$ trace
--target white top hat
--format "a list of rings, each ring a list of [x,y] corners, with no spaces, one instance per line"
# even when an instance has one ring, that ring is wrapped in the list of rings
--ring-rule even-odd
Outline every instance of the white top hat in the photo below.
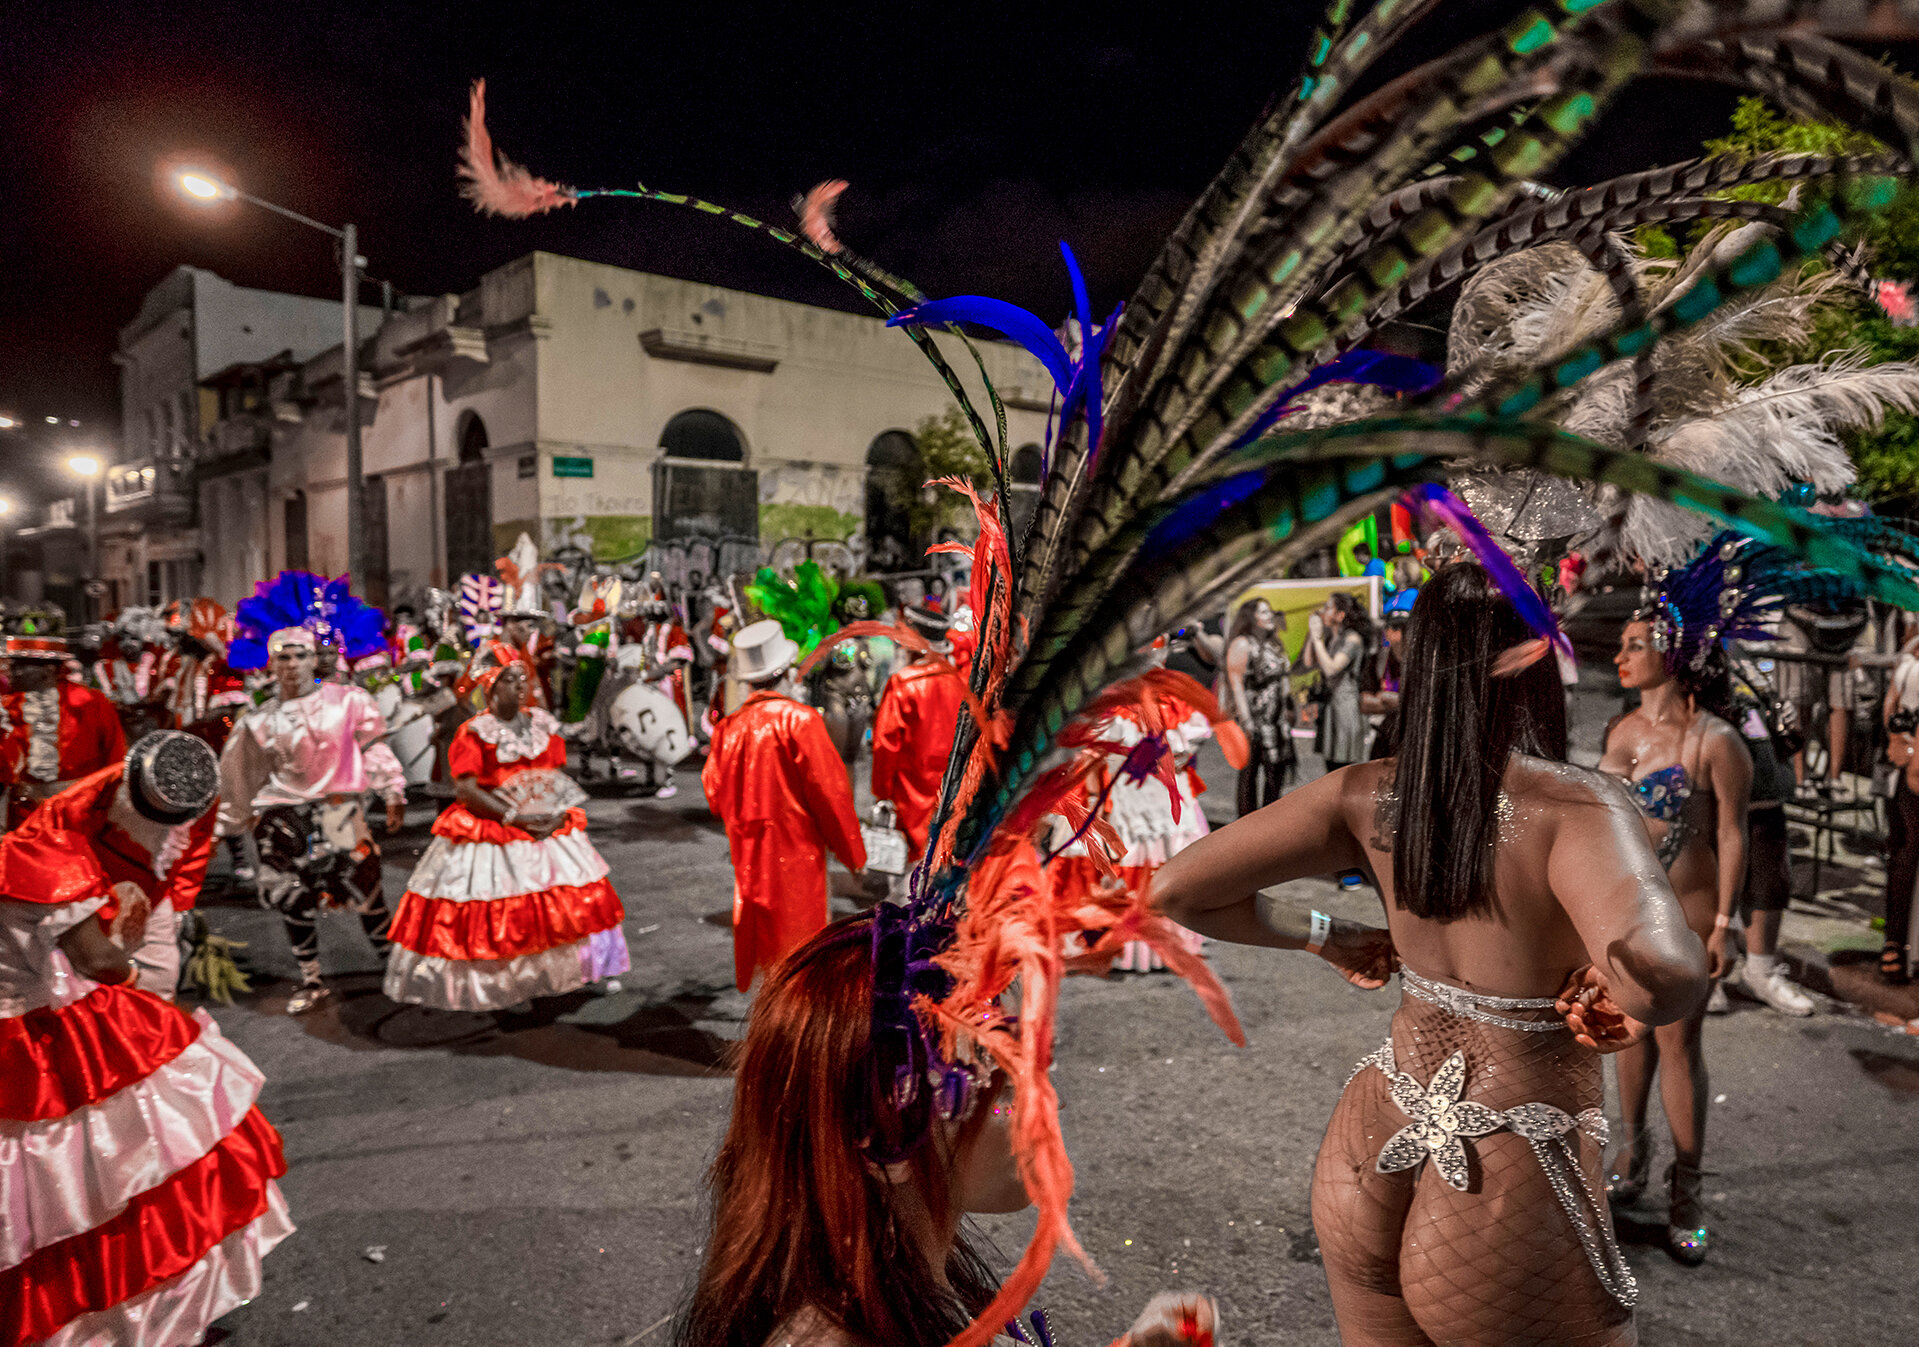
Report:
[[[511,552],[497,563],[506,590],[501,612],[502,617],[542,617],[546,613],[541,591],[539,551],[527,533],[521,532]]]
[[[746,683],[765,682],[784,672],[799,654],[798,644],[787,637],[778,621],[769,619],[746,626],[733,637],[728,672]]]

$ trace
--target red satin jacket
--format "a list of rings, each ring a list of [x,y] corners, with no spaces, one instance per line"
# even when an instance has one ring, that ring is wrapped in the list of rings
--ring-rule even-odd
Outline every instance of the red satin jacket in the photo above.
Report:
[[[124,759],[128,747],[120,718],[111,701],[100,691],[62,679],[56,684],[60,705],[58,736],[58,781],[74,781]],[[25,784],[28,780],[32,730],[25,717],[25,693],[9,692],[0,697],[0,711],[4,711],[4,737],[0,739],[0,785]],[[15,795],[10,823],[16,828],[34,812],[34,801]]]
[[[895,805],[899,826],[909,839],[910,859],[916,862],[925,850],[931,818],[955,740],[964,691],[959,679],[923,659],[899,670],[886,682],[873,724],[872,792],[876,800],[889,800]]]
[[[212,808],[186,826],[181,853],[168,861],[162,874],[155,875],[151,853],[109,820],[109,808],[126,770],[123,761],[90,774],[40,805],[29,820],[0,840],[0,894],[12,900],[59,904],[109,893],[114,883],[129,882],[140,888],[154,905],[167,901],[181,912],[193,906],[202,887],[212,852],[217,811]],[[112,921],[118,905],[111,901],[99,914],[104,922]]]
[[[819,712],[779,693],[761,689],[718,724],[701,778],[709,804],[726,829],[736,880],[733,924],[737,985],[744,992],[758,969],[772,965],[827,925],[829,905],[826,859],[829,850],[851,870],[863,869],[866,859],[848,777]]]

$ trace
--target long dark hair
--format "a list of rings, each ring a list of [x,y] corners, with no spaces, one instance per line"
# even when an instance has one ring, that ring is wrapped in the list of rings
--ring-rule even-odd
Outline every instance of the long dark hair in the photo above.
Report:
[[[1564,762],[1568,750],[1565,700],[1555,660],[1549,656],[1510,678],[1494,678],[1493,663],[1500,654],[1534,635],[1480,565],[1462,561],[1443,566],[1421,592],[1402,647],[1403,679],[1395,784],[1398,817],[1393,860],[1395,900],[1416,917],[1450,920],[1491,905],[1497,802],[1504,771],[1513,752]]]
[[[860,1140],[872,1127],[889,1134],[896,1116],[879,1082],[893,1079],[887,1064],[872,1061],[871,917],[863,914],[834,923],[774,968],[759,992],[736,1067],[731,1123],[709,1175],[714,1218],[695,1290],[674,1328],[675,1347],[761,1347],[780,1324],[802,1310],[816,1311],[858,1341],[889,1347],[942,1347],[992,1300],[997,1283],[963,1228],[944,1269],[948,1289],[942,1288],[889,1204],[892,1186],[869,1162]],[[938,1127],[903,1162],[936,1230],[959,1223],[950,1182],[953,1156],[992,1112],[985,1097],[950,1141]],[[884,1134],[874,1139],[889,1145],[900,1138]]]
[[[1373,626],[1363,606],[1355,595],[1347,591],[1340,590],[1332,593],[1329,597],[1332,604],[1342,613],[1344,629],[1358,635],[1366,648],[1370,649],[1374,638]]]
[[[1244,636],[1257,640],[1277,640],[1277,632],[1286,630],[1286,618],[1284,613],[1262,597],[1256,597],[1243,604],[1235,611],[1225,644],[1229,648],[1234,640]],[[1264,603],[1274,614],[1278,624],[1275,633],[1270,636],[1257,630],[1255,624],[1256,607]]]

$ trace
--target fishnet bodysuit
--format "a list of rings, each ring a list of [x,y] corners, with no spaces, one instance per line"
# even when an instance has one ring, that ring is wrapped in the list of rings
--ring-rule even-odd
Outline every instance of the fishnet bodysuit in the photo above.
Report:
[[[1315,1169],[1313,1214],[1344,1344],[1419,1347],[1429,1345],[1636,1344],[1632,1315],[1602,1285],[1539,1160],[1525,1139],[1506,1130],[1467,1141],[1470,1172],[1468,1192],[1450,1188],[1430,1161],[1413,1170],[1381,1175],[1374,1167],[1382,1148],[1409,1120],[1390,1096],[1388,1077],[1368,1066],[1354,1076],[1335,1108]],[[1468,1019],[1407,994],[1394,1018],[1392,1040],[1398,1068],[1424,1084],[1455,1051],[1463,1051],[1468,1067],[1463,1098],[1503,1111],[1538,1101],[1575,1115],[1604,1101],[1600,1059],[1565,1032],[1527,1032]],[[1602,1147],[1587,1135],[1571,1134],[1587,1182],[1598,1191]],[[1552,1012],[1510,1012],[1507,1018],[1546,1019]]]

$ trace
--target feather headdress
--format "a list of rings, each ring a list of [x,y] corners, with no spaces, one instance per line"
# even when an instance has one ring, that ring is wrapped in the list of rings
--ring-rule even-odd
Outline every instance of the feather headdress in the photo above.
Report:
[[[1356,6],[1340,2],[1329,15],[1306,73],[1242,141],[1125,304],[1096,327],[1083,277],[1065,253],[1080,342],[1070,347],[1036,316],[990,301],[930,301],[908,282],[854,256],[830,225],[828,193],[801,200],[802,228],[787,229],[697,198],[645,187],[589,190],[506,176],[474,107],[468,154],[501,174],[497,201],[519,213],[610,196],[687,208],[799,251],[895,319],[952,390],[987,456],[996,491],[980,502],[972,581],[980,642],[927,853],[907,901],[875,920],[875,1035],[910,1035],[912,1065],[892,1085],[964,1105],[966,1064],[983,1050],[1016,1078],[1014,1132],[1024,1176],[1040,1210],[1034,1240],[998,1296],[956,1342],[983,1345],[1037,1288],[1056,1249],[1080,1253],[1066,1216],[1073,1180],[1047,1075],[1066,931],[1082,931],[1095,969],[1126,939],[1147,939],[1192,982],[1212,1015],[1237,1036],[1224,991],[1166,936],[1144,893],[1118,893],[1072,909],[1050,883],[1031,831],[1087,778],[1117,698],[1140,706],[1160,692],[1137,653],[1156,636],[1218,609],[1249,580],[1278,572],[1412,487],[1476,469],[1537,472],[1676,503],[1808,558],[1888,600],[1919,604],[1912,578],[1799,512],[1641,451],[1661,382],[1656,363],[1675,343],[1791,274],[1889,197],[1874,180],[1803,209],[1724,202],[1730,187],[1911,172],[1919,87],[1817,33],[1821,21],[1852,22],[1858,6],[1809,0],[1764,8],[1651,0],[1557,0],[1356,97],[1372,64],[1438,1]],[[1340,395],[1351,420],[1277,418],[1298,393],[1412,307],[1505,257],[1556,241],[1594,262],[1618,302],[1547,355],[1535,350],[1424,392],[1380,361],[1361,368],[1395,375],[1397,397]],[[1898,149],[1870,160],[1714,158],[1626,176],[1581,192],[1541,193],[1535,186],[1638,75],[1658,70],[1756,87],[1855,122]],[[941,341],[967,342],[958,322],[986,322],[1024,342],[1048,365],[1063,408],[1030,525],[1016,535],[1006,505],[1007,450],[997,395],[982,415],[943,356]],[[1669,292],[1647,298],[1613,238],[1645,224],[1703,219],[1763,220],[1778,232],[1713,250]],[[1595,442],[1549,419],[1618,361],[1632,371],[1624,442]],[[1919,33],[1919,3],[1875,7],[1875,21]],[[1017,1017],[999,999],[1018,986]]]
[[[268,638],[277,631],[298,627],[309,631],[317,644],[332,645],[348,663],[386,650],[385,614],[351,594],[347,576],[331,579],[306,571],[288,570],[256,585],[253,595],[240,603],[233,617],[235,635],[227,649],[227,663],[237,671],[264,668],[268,662]]]

